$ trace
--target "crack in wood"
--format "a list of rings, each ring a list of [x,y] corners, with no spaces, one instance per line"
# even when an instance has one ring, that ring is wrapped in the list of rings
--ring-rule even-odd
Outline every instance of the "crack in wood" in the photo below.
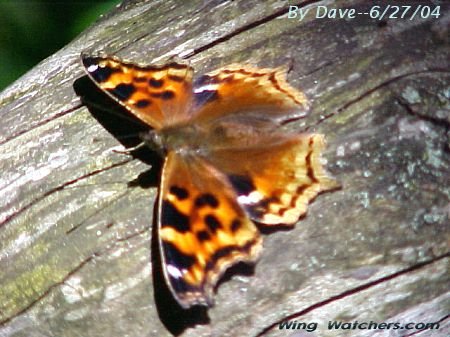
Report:
[[[326,299],[316,303],[300,311],[284,317],[272,323],[259,332],[255,337],[260,337],[265,335],[281,323],[285,321],[295,319],[312,311],[336,301],[340,300],[358,293],[365,290],[369,289],[380,284],[394,279],[405,274],[415,271],[439,261],[450,257],[450,252],[448,252],[432,259],[418,263],[389,275],[380,278],[375,280],[347,290],[339,294]]]
[[[399,105],[405,109],[407,113],[422,120],[429,122],[436,126],[441,127],[443,127],[447,132],[450,128],[450,123],[445,120],[446,119],[441,119],[436,117],[424,115],[417,112],[412,109],[410,105],[404,98],[400,97],[399,96],[396,100]]]
[[[58,113],[56,113],[49,118],[43,120],[31,126],[31,128],[25,129],[18,132],[8,137],[1,141],[0,142],[0,146],[13,140],[18,137],[31,131],[52,121],[56,119],[72,112],[82,107],[82,104],[78,104],[68,109]]]
[[[240,34],[248,31],[259,26],[271,21],[272,20],[289,12],[289,7],[285,8],[283,8],[275,12],[260,19],[251,22],[245,25],[219,37],[204,45],[199,47],[192,50],[188,53],[178,56],[182,59],[188,59],[198,54],[216,46]],[[116,50],[116,54],[121,51],[152,34],[153,33],[146,33],[120,48]],[[290,4],[293,6],[297,6],[298,8],[302,8],[315,3],[319,3],[323,0],[309,0],[307,1],[303,1],[296,4]]]
[[[1,321],[0,322],[0,327],[4,326],[7,323],[13,319],[19,316],[30,309],[36,304],[43,299],[56,287],[63,284],[67,280],[95,257],[97,253],[93,253],[93,254],[85,259],[77,266],[65,275],[62,280],[55,283],[51,285],[40,295],[23,308],[11,316]]]
[[[29,203],[18,209],[14,212],[6,217],[0,224],[0,228],[39,202],[43,201],[47,197],[57,192],[61,191],[67,187],[97,174],[105,172],[109,170],[126,164],[135,159],[133,158],[116,163],[112,164],[109,166],[95,170],[83,175],[68,181],[49,190],[38,197],[29,202]]]
[[[135,237],[145,234],[146,232],[151,230],[153,228],[150,226],[144,226],[143,229],[136,232],[132,234],[125,236],[121,238],[120,237],[115,240],[115,242],[125,242]]]
[[[344,104],[331,113],[325,115],[319,120],[315,123],[306,127],[304,130],[307,131],[312,128],[320,124],[326,120],[342,112],[347,109],[354,104],[358,103],[378,90],[388,86],[393,83],[397,81],[414,75],[421,74],[439,72],[449,72],[444,69],[436,68],[429,68],[431,69],[426,69],[418,71],[410,72],[403,74],[399,75],[384,81],[370,89],[364,92],[360,95]]]
[[[109,251],[113,250],[116,246],[115,245],[111,247],[107,247],[103,250],[99,250],[93,253],[88,257],[83,260],[74,268],[70,271],[59,281],[52,284],[40,295],[19,311],[13,315],[7,318],[0,322],[0,327],[6,324],[13,319],[21,315],[30,309],[36,304],[47,296],[55,288],[59,286],[64,284],[69,278],[82,269],[84,266],[95,258],[103,255]],[[115,243],[123,242],[135,237],[139,236],[147,232],[151,227],[146,227],[141,230],[129,235],[122,238],[118,238]]]
[[[409,334],[404,335],[400,337],[407,337],[412,336],[423,333],[424,331],[428,331],[423,329],[421,330],[417,330]],[[446,320],[450,318],[450,314],[449,314],[438,320],[432,323],[436,323],[440,324]]]
[[[95,212],[94,212],[88,216],[84,217],[83,221],[78,223],[68,230],[66,231],[66,235],[69,235],[75,231],[83,225],[88,220],[103,211],[114,203],[116,202],[128,194],[128,191],[125,191],[117,197],[107,203],[101,207],[99,208],[94,208]],[[112,224],[108,226],[106,227],[109,228],[113,225]]]
[[[337,62],[332,61],[328,61],[319,65],[319,66],[304,74],[303,76],[309,76],[323,69],[336,63]]]
[[[247,24],[204,45],[193,50],[189,53],[180,57],[183,59],[187,59],[198,54],[232,38],[240,34],[248,31],[259,26],[271,21],[280,16],[284,15],[289,12],[289,7],[283,8],[269,15],[255,21],[253,21]],[[321,2],[317,0],[312,0],[301,2],[292,6],[296,6],[302,8],[308,5]]]

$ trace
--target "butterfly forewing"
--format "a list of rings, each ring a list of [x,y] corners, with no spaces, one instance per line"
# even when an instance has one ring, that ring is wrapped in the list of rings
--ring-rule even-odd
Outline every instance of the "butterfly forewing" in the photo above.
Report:
[[[176,63],[171,63],[159,66],[142,66],[109,57],[98,57],[82,56],[82,61],[89,76],[98,86],[130,111],[134,115],[153,128],[160,129],[165,126],[186,120],[191,109],[192,91],[192,83],[193,69],[187,65]]]
[[[289,85],[286,80],[286,68],[282,67],[273,69],[265,68],[257,68],[243,65],[233,64],[199,77],[194,84],[194,100],[198,110],[194,113],[200,122],[213,121],[234,114],[255,114],[274,121],[280,121],[302,117],[306,114],[309,104],[304,94]]]

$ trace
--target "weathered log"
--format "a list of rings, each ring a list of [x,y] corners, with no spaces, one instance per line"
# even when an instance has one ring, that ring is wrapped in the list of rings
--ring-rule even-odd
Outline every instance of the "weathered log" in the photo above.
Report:
[[[315,18],[316,7],[343,8],[343,2],[323,1],[300,1],[297,7],[312,10],[303,20],[288,18],[289,5],[279,1],[126,1],[61,50],[41,63],[0,94],[0,170],[0,336],[289,336],[295,331],[279,330],[278,323],[288,319],[318,324],[315,336],[401,336],[400,330],[327,330],[328,321],[361,322],[440,322],[440,329],[426,332],[426,336],[443,336],[449,333],[450,149],[448,5],[440,4],[440,16],[373,19],[363,14],[347,19]],[[102,51],[128,59],[147,63],[162,62],[177,54],[189,60],[199,73],[236,62],[272,67],[287,63],[294,65],[288,79],[292,85],[303,89],[314,105],[310,115],[289,125],[292,130],[321,132],[328,137],[328,168],[344,186],[339,191],[320,195],[309,208],[308,215],[290,230],[276,231],[264,236],[264,252],[254,270],[234,268],[217,289],[215,308],[183,311],[170,300],[152,248],[153,205],[157,191],[157,164],[146,154],[132,157],[113,151],[120,145],[134,145],[127,135],[135,134],[141,127],[122,123],[123,111],[86,109],[77,95],[97,99],[101,96],[86,79],[78,57],[82,51]],[[372,2],[354,0],[345,2],[345,6],[359,13],[370,12]],[[392,1],[376,3],[384,9]],[[426,2],[432,10],[438,5]],[[411,12],[421,4],[413,3]]]

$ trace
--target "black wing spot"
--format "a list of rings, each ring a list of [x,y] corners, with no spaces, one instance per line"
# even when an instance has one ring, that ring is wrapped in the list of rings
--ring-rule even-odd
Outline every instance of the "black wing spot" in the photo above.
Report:
[[[198,106],[214,101],[220,98],[217,90],[205,90],[207,89],[194,93],[194,97],[195,103]],[[194,83],[194,88],[199,89],[204,86],[209,85],[219,84],[221,82],[217,76],[201,75]]]
[[[216,232],[218,229],[222,228],[222,226],[219,220],[214,215],[210,214],[209,213],[206,217],[205,215],[205,222],[212,233]]]
[[[237,191],[238,195],[248,195],[255,190],[256,190],[256,188],[251,178],[247,176],[241,175],[229,175],[228,177],[235,190]]]
[[[128,100],[130,97],[136,90],[135,86],[132,84],[128,84],[122,83],[118,85],[113,89],[109,89],[108,91],[114,96],[121,100]]]
[[[162,92],[161,97],[164,100],[169,100],[174,98],[175,97],[175,93],[172,91],[167,91],[169,90]]]
[[[151,96],[156,98],[160,98],[164,100],[169,100],[174,98],[175,97],[175,93],[173,91],[168,90],[158,93],[151,93]]]
[[[151,103],[152,102],[146,99],[142,99],[138,101],[134,104],[135,107],[140,108],[144,108],[150,105]]]
[[[237,219],[233,220],[233,221],[231,225],[231,230],[234,234],[242,225],[242,222],[238,219]]]
[[[195,93],[194,96],[196,106],[200,106],[207,103],[212,102],[219,99],[220,97],[217,90],[204,90],[203,91]]]
[[[210,240],[211,237],[207,230],[202,230],[198,232],[197,231],[196,235],[199,241],[202,242],[209,240]]]
[[[180,212],[170,201],[164,200],[162,204],[161,221],[162,227],[171,227],[178,231],[178,232],[183,233],[190,231],[190,224],[189,217]]]
[[[99,82],[99,83],[107,81],[113,73],[118,72],[118,70],[108,66],[104,67],[98,66],[96,70],[92,72],[90,72],[91,76],[93,77],[95,81]]]
[[[220,83],[220,81],[217,77],[213,77],[208,75],[203,75],[201,76],[195,80],[194,84],[195,85],[193,86],[198,88],[205,85],[210,84],[216,84]]]
[[[180,251],[173,243],[163,240],[162,245],[165,256],[165,263],[170,264],[179,269],[189,269],[195,264],[196,260],[194,256],[186,254]]]
[[[246,211],[247,211],[251,219],[255,220],[259,220],[263,217],[266,212],[266,209],[263,208],[258,206],[248,206],[247,208],[246,206]]]
[[[188,198],[189,196],[189,191],[184,188],[183,188],[175,185],[170,187],[170,194],[171,194],[177,197],[178,200],[184,200]]]
[[[198,289],[185,281],[181,276],[184,270],[188,270],[192,268],[195,264],[196,260],[195,256],[185,254],[178,249],[175,245],[170,242],[166,241],[162,241],[162,246],[163,252],[165,259],[166,269],[169,265],[173,268],[177,269],[180,275],[175,275],[172,273],[168,273],[169,281],[174,291],[178,293],[190,292],[198,290]]]
[[[205,193],[197,197],[195,201],[195,206],[199,208],[206,206],[209,206],[213,208],[217,208],[219,206],[219,202],[215,196],[209,193]]]
[[[153,79],[155,78],[150,78],[148,82],[150,86],[151,86],[155,88],[161,88],[163,86],[164,82],[161,78],[161,80]]]

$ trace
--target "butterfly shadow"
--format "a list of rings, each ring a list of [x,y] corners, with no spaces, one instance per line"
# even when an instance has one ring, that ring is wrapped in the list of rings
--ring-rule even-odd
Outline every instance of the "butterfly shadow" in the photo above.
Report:
[[[159,155],[146,146],[138,146],[143,143],[138,134],[145,133],[149,129],[125,109],[99,89],[88,77],[84,76],[75,81],[73,86],[76,93],[94,118],[127,149],[131,149],[128,153],[133,157],[151,166],[150,170],[143,172],[135,179],[128,182],[128,186],[145,188],[158,187],[163,161]],[[172,295],[164,278],[161,262],[157,227],[158,207],[155,206],[153,216],[151,250],[152,262],[152,271],[154,290],[154,297],[157,311],[161,321],[174,336],[180,335],[186,328],[201,324],[208,324],[210,320],[207,314],[207,308],[200,306],[195,306],[189,309],[183,309]]]
[[[148,127],[140,121],[96,86],[87,76],[83,76],[75,81],[73,85],[74,91],[80,98],[82,102],[88,109],[92,116],[111,134],[126,148],[132,148],[137,146],[143,142],[138,134],[148,132]],[[144,161],[149,158],[137,158]],[[131,150],[132,156],[134,154]]]

